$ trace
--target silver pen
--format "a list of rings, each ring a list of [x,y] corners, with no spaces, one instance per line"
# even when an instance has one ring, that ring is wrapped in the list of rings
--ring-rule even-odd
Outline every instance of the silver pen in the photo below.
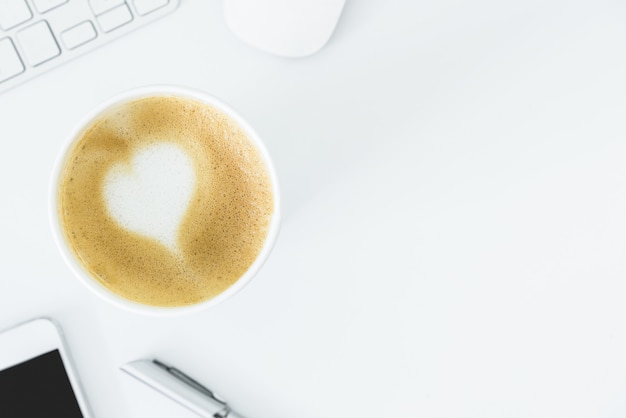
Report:
[[[165,395],[198,415],[207,418],[244,418],[232,410],[221,397],[183,372],[158,360],[153,360],[137,360],[122,366],[121,370]]]

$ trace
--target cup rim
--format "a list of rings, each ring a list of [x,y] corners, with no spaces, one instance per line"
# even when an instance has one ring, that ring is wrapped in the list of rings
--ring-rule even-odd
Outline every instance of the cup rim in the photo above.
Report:
[[[272,160],[266,147],[260,136],[241,115],[225,102],[210,94],[192,87],[169,85],[150,85],[127,90],[119,93],[102,102],[80,119],[62,144],[55,161],[50,179],[48,205],[49,220],[54,240],[66,264],[83,285],[102,299],[120,308],[137,313],[154,316],[179,316],[199,312],[214,306],[230,298],[246,286],[258,272],[267,259],[277,239],[281,221],[281,210],[278,178]],[[85,268],[71,249],[62,229],[58,207],[58,190],[60,178],[68,154],[90,124],[112,107],[129,101],[154,96],[172,96],[196,100],[222,111],[235,121],[240,128],[244,130],[263,158],[271,181],[274,200],[274,211],[271,218],[269,229],[262,248],[255,260],[242,276],[224,291],[209,299],[190,305],[167,307],[149,305],[127,299],[104,286]]]

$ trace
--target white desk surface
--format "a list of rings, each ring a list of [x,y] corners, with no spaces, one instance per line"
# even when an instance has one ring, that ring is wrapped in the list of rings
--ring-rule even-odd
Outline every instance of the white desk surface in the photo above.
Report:
[[[387,417],[624,417],[626,413],[626,5],[620,0],[491,0],[349,1],[334,36],[323,50],[310,58],[291,60],[271,56],[245,46],[228,31],[221,14],[221,1],[184,1],[172,15],[0,96],[0,193],[0,329],[43,314],[60,321],[88,397],[96,417],[192,417],[185,410],[118,371],[120,364],[152,355],[177,366],[213,388],[248,418]],[[173,319],[150,318],[122,311],[97,299],[73,277],[54,246],[47,220],[48,177],[58,151],[72,127],[96,104],[127,88],[160,83],[188,85],[210,92],[238,109],[262,135],[275,161],[283,193],[284,222],[275,250],[257,278],[233,299],[201,314]]]

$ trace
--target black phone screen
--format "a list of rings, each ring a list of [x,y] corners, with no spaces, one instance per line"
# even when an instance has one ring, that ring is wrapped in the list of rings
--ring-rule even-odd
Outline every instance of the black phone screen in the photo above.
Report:
[[[73,391],[61,357],[58,350],[54,350],[0,371],[0,418],[37,418],[46,417],[83,418],[81,411]]]

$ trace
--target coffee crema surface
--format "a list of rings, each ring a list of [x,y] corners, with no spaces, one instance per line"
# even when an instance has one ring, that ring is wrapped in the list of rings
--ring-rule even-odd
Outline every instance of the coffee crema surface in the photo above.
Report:
[[[220,110],[193,99],[174,96],[157,96],[133,100],[114,107],[90,122],[68,153],[62,169],[59,185],[58,213],[66,239],[78,259],[94,278],[115,293],[127,299],[147,305],[169,307],[192,305],[215,297],[236,282],[251,266],[263,248],[274,212],[274,200],[271,178],[261,153],[237,122]],[[161,208],[143,207],[132,202],[135,193],[125,193],[118,180],[140,181],[166,182],[181,171],[191,174],[177,178],[190,193],[174,195],[174,203],[159,195],[155,201],[172,208],[159,215]],[[137,212],[145,209],[148,220],[142,227],[125,224],[123,216],[115,212]],[[168,158],[177,160],[168,175]],[[161,223],[159,217],[180,216]],[[157,176],[149,174],[162,169],[165,175]],[[173,222],[174,232],[167,232]],[[159,191],[159,183],[151,185]],[[172,236],[169,241],[160,236]]]

